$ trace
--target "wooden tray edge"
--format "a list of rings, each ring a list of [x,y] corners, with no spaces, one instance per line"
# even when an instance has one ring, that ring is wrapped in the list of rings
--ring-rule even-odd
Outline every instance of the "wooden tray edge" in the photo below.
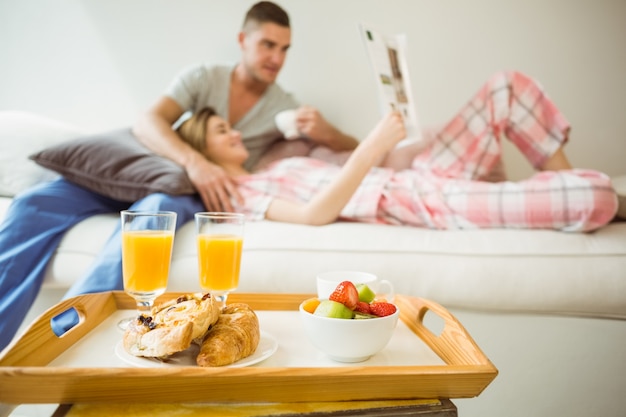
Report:
[[[13,403],[51,403],[103,401],[103,399],[123,402],[128,399],[119,395],[120,377],[132,380],[134,393],[146,391],[143,396],[133,396],[128,401],[146,400],[189,401],[294,401],[294,393],[284,387],[297,387],[299,395],[308,393],[300,398],[322,401],[424,398],[467,398],[479,395],[499,373],[458,321],[443,307],[429,300],[399,295],[395,300],[401,311],[401,319],[437,354],[446,362],[447,366],[418,366],[396,367],[374,367],[308,368],[255,368],[223,369],[179,368],[175,370],[122,368],[107,369],[93,368],[50,369],[44,366],[94,328],[117,309],[134,307],[134,300],[121,291],[81,296],[61,302],[44,313],[27,329],[23,336],[3,351],[0,357],[0,402]],[[235,293],[229,298],[233,302],[248,302],[254,310],[296,310],[302,301],[315,295],[309,294],[255,294]],[[81,324],[60,338],[53,334],[49,325],[50,318],[72,306],[82,313]],[[445,326],[441,334],[436,335],[423,325],[423,317],[427,311],[433,311],[444,320]],[[357,391],[349,388],[359,377],[377,380],[371,389],[360,387]],[[345,378],[345,389],[320,390],[320,386],[340,384]],[[155,389],[155,381],[167,378],[167,390]],[[45,392],[32,393],[30,389],[44,381],[46,386]],[[184,293],[166,293],[159,301],[164,301]],[[32,357],[38,357],[38,363],[33,366]],[[241,388],[232,390],[232,383]],[[181,391],[172,387],[185,387]],[[225,385],[233,391],[224,390]]]

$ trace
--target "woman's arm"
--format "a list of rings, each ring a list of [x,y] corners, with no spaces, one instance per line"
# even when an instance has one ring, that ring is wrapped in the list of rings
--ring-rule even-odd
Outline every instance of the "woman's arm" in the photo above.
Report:
[[[358,146],[342,167],[337,177],[307,203],[300,204],[278,199],[273,200],[266,213],[266,218],[270,220],[313,225],[323,225],[335,221],[358,187],[371,168],[379,162],[381,157],[391,149],[407,135],[400,113],[394,112],[384,117],[363,141]]]

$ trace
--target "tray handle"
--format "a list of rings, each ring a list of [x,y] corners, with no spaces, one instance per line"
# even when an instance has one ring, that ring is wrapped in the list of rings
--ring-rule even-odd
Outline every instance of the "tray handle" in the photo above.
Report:
[[[117,307],[115,300],[111,293],[93,293],[79,296],[62,301],[41,314],[25,331],[18,339],[12,341],[0,354],[0,366],[45,366],[94,328],[115,311]],[[79,319],[78,323],[61,336],[57,336],[53,331],[50,323],[53,318],[73,308],[77,311]]]
[[[447,363],[451,365],[487,364],[492,366],[491,362],[481,350],[460,322],[446,309],[438,303],[423,298],[397,295],[395,301],[400,309],[400,316],[410,329],[415,333],[440,357]],[[424,317],[430,310],[444,321],[443,329],[439,335],[435,335],[424,323]]]

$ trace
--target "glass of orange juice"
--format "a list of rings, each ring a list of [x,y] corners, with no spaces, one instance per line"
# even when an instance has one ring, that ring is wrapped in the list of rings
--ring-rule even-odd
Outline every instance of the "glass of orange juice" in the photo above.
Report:
[[[244,214],[219,212],[203,212],[195,214],[200,287],[207,291],[225,306],[228,294],[238,288],[245,219]]]
[[[149,315],[156,298],[165,292],[167,286],[176,224],[176,213],[168,211],[135,211],[125,210],[121,212],[122,236],[122,263],[124,291],[135,299],[139,314]],[[125,328],[133,318],[120,321],[119,326]]]

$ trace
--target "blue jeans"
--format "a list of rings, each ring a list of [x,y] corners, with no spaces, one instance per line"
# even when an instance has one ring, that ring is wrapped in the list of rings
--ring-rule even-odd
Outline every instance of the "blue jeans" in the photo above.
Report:
[[[141,210],[169,210],[177,212],[177,228],[193,218],[195,212],[204,211],[204,206],[197,196],[172,196],[164,194],[152,194],[132,204],[108,198],[62,179],[39,185],[15,197],[0,228],[0,350],[4,349],[12,339],[38,294],[43,281],[48,263],[65,232],[80,221],[97,214],[116,213],[124,209]],[[65,298],[87,293],[123,289],[121,261],[121,231],[119,224],[94,262],[81,278],[66,293]],[[60,334],[75,323],[75,316],[53,325],[55,333]]]

